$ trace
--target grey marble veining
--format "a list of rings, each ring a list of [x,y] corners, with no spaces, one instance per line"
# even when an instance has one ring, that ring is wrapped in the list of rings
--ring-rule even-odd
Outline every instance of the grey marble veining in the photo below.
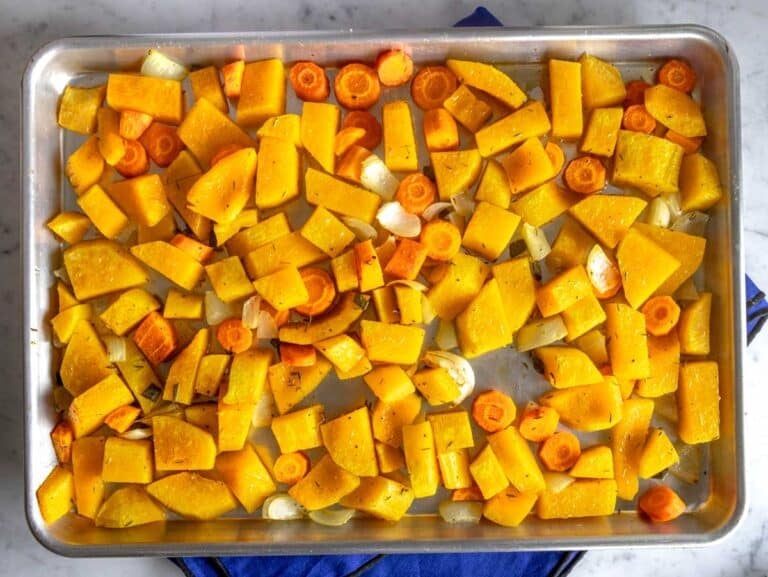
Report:
[[[92,576],[181,575],[166,560],[69,560],[52,555],[35,542],[27,529],[23,514],[21,364],[18,214],[19,82],[25,63],[35,48],[52,39],[70,35],[116,33],[221,31],[276,29],[391,28],[448,26],[472,11],[477,3],[457,0],[388,1],[265,2],[253,0],[119,2],[114,0],[69,0],[45,2],[38,0],[0,0],[0,192],[3,196],[0,214],[0,281],[0,334],[5,336],[0,365],[0,381],[3,392],[0,410],[0,546],[3,556],[1,574],[55,577],[67,575]],[[730,40],[741,65],[746,258],[748,271],[759,284],[768,288],[768,182],[766,146],[768,131],[768,43],[764,34],[768,24],[768,5],[765,1],[655,0],[617,2],[613,0],[485,2],[508,25],[701,23],[716,28]],[[750,506],[746,519],[733,535],[709,549],[592,551],[573,573],[573,577],[631,575],[762,576],[768,574],[768,494],[762,487],[768,472],[768,389],[761,377],[768,373],[768,335],[762,335],[747,354],[746,381],[748,480]]]

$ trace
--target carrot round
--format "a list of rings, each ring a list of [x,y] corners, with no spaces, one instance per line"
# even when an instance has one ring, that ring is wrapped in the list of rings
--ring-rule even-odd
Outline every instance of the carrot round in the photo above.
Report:
[[[243,148],[241,145],[235,143],[231,143],[223,146],[214,154],[210,161],[210,166],[213,166],[224,158],[237,151]]]
[[[273,469],[275,478],[279,483],[294,484],[306,476],[310,468],[310,460],[303,452],[293,452],[281,454],[275,461]]]
[[[565,155],[561,147],[552,141],[548,141],[545,147],[545,150],[552,164],[554,174],[559,174],[565,162]]]
[[[649,333],[655,336],[662,336],[671,332],[675,327],[679,320],[681,310],[677,303],[669,296],[656,296],[648,300],[643,306],[641,310],[645,316],[646,323],[646,327]]]
[[[451,501],[484,501],[481,491],[477,485],[472,485],[469,487],[456,489],[451,492]]]
[[[653,133],[656,127],[656,120],[647,111],[644,105],[640,104],[635,104],[628,107],[625,111],[622,120],[622,126],[628,130],[649,134]]]
[[[429,258],[440,261],[447,261],[452,259],[458,252],[461,246],[461,234],[458,228],[450,222],[441,220],[434,220],[427,223],[422,229],[420,240],[427,250],[427,254]]]
[[[548,470],[559,472],[566,471],[572,467],[578,459],[581,453],[580,444],[578,438],[572,433],[565,431],[556,432],[544,441],[539,450],[539,456],[542,462]]]
[[[308,367],[316,364],[317,358],[316,349],[311,345],[303,345],[281,342],[279,348],[280,360],[288,365],[296,367]]]
[[[402,85],[406,83],[410,80],[413,73],[413,62],[409,55],[401,50],[388,50],[379,54],[376,61],[376,68],[380,82],[386,86],[393,87]]]
[[[350,110],[364,110],[373,106],[377,101],[380,95],[380,83],[376,72],[370,67],[360,63],[350,63],[341,68],[334,79],[334,90],[338,103]]]
[[[224,320],[217,328],[216,335],[217,339],[223,348],[229,352],[236,353],[240,353],[249,349],[253,342],[253,336],[252,331],[243,325],[241,319],[237,318]]]
[[[404,178],[401,182],[397,190],[395,198],[403,207],[408,212],[419,215],[429,206],[435,201],[437,190],[435,184],[427,177],[421,173],[414,173]]]
[[[531,403],[523,410],[518,427],[521,436],[527,440],[534,442],[541,442],[545,440],[555,433],[559,420],[559,415],[552,407],[541,406]]]
[[[564,179],[569,188],[574,191],[583,194],[590,194],[599,191],[605,186],[606,178],[606,171],[605,167],[601,161],[595,157],[591,156],[581,156],[570,161],[565,171]]]
[[[310,317],[318,316],[329,309],[335,300],[336,294],[336,290],[334,282],[330,275],[323,269],[312,267],[301,268],[300,274],[309,294],[309,300],[306,304],[295,307],[294,310],[300,314]]]
[[[681,146],[686,154],[693,154],[697,152],[701,146],[702,142],[702,137],[686,137],[672,130],[666,130],[665,138]]]
[[[136,140],[125,140],[126,146],[126,152],[119,162],[115,166],[116,171],[126,178],[131,178],[142,175],[149,171],[149,160],[146,151],[140,142]]]
[[[442,66],[429,66],[422,69],[415,75],[411,84],[411,95],[416,105],[425,110],[433,109],[442,107],[444,101],[457,89],[457,80],[455,75],[449,68]]]
[[[686,506],[684,502],[675,491],[664,485],[657,485],[647,490],[640,498],[638,502],[638,510],[649,518],[652,522],[659,523],[670,521],[678,517],[685,512]]]
[[[177,156],[184,146],[178,135],[175,127],[155,122],[144,132],[140,140],[146,149],[151,159],[160,167],[167,167]]]
[[[626,98],[625,96],[624,106],[627,107],[634,105],[644,105],[644,96],[645,92],[651,85],[642,80],[634,80],[626,83]]]
[[[352,146],[359,142],[365,135],[365,129],[358,127],[347,127],[339,131],[334,138],[334,152],[335,156],[341,156]]]
[[[659,71],[658,78],[660,83],[687,93],[692,91],[696,83],[697,78],[693,69],[686,63],[680,60],[672,59],[664,64]]]
[[[341,177],[359,183],[361,182],[362,165],[363,161],[371,155],[371,151],[359,145],[352,145],[336,163],[336,174]]]
[[[342,125],[342,129],[353,127],[362,128],[365,130],[365,134],[361,139],[356,142],[356,145],[369,150],[375,149],[380,143],[382,139],[382,127],[374,115],[364,110],[353,110],[346,115]]]
[[[472,417],[480,428],[490,433],[496,432],[506,428],[514,421],[516,414],[516,408],[513,401],[508,395],[496,390],[488,390],[478,395],[475,399],[472,405]]]
[[[138,140],[141,136],[152,123],[153,119],[151,115],[137,111],[125,110],[120,113],[119,128],[119,133],[121,137],[130,140]]]
[[[330,91],[328,79],[323,69],[318,65],[313,62],[306,61],[302,61],[292,65],[289,75],[290,82],[297,97],[304,101],[321,102],[326,100]]]

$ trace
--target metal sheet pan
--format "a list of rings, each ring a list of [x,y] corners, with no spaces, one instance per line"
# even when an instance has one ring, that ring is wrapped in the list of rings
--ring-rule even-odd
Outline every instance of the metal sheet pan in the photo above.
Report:
[[[300,553],[472,551],[647,546],[712,543],[736,527],[745,509],[742,403],[742,361],[744,342],[743,252],[741,242],[741,185],[738,68],[727,42],[713,30],[694,26],[628,28],[456,29],[426,31],[200,34],[73,38],[60,40],[44,47],[31,59],[23,80],[22,221],[24,316],[26,514],[33,533],[46,548],[70,556],[273,554]],[[72,196],[61,167],[74,142],[63,135],[56,123],[57,98],[67,83],[92,81],[110,70],[136,67],[147,48],[157,47],[190,65],[219,64],[238,58],[252,60],[276,56],[287,62],[306,58],[329,65],[350,60],[371,60],[383,47],[407,46],[417,64],[457,57],[497,63],[529,89],[541,79],[541,63],[550,57],[576,58],[585,51],[620,64],[625,73],[648,76],[663,59],[673,56],[687,58],[699,73],[702,101],[709,130],[705,151],[717,163],[727,192],[726,199],[711,211],[703,283],[714,294],[712,351],[721,368],[721,438],[709,447],[703,479],[684,495],[695,510],[668,524],[657,526],[640,521],[626,502],[622,513],[606,518],[548,521],[531,518],[515,530],[484,523],[478,526],[452,526],[419,509],[398,524],[359,518],[339,529],[306,522],[272,523],[253,518],[233,517],[203,523],[180,520],[119,531],[94,528],[89,521],[72,514],[50,527],[43,523],[33,494],[56,460],[47,437],[56,419],[49,396],[55,378],[49,310],[54,283],[52,271],[61,266],[60,247],[44,225]],[[516,353],[505,351],[488,357],[479,371],[482,380],[531,391],[542,383],[528,373]],[[318,397],[330,405],[345,394]]]

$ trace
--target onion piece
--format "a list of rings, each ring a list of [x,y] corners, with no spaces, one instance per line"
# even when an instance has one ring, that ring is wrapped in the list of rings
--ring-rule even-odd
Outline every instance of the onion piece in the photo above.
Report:
[[[62,281],[65,285],[70,285],[70,281],[66,270],[63,266],[54,270],[53,274],[57,279]]]
[[[423,293],[427,291],[428,287],[422,283],[413,280],[403,279],[396,279],[387,283],[386,286],[402,285],[412,289]]]
[[[422,215],[425,221],[430,221],[437,217],[446,211],[453,209],[453,205],[449,202],[445,201],[446,202],[436,202],[427,207],[423,212]]]
[[[678,217],[682,214],[681,201],[681,197],[679,191],[677,192],[661,195],[661,197],[666,203],[670,211],[670,215],[673,219]]]
[[[363,241],[370,239],[375,239],[378,235],[378,233],[372,225],[360,219],[352,217],[342,217],[341,220],[354,233],[358,240]]]
[[[441,350],[450,350],[458,347],[458,343],[457,336],[454,324],[452,321],[448,321],[441,319],[439,323],[437,332],[435,338],[435,342]]]
[[[605,252],[599,244],[595,244],[588,254],[586,266],[587,275],[596,293],[598,298],[605,299],[612,297],[618,292],[622,285],[622,279],[621,274],[618,268]]]
[[[453,501],[447,500],[441,502],[438,507],[439,514],[446,523],[454,524],[455,523],[479,523],[482,516],[483,508],[483,503],[479,502],[463,501]]]
[[[374,154],[370,154],[362,163],[360,182],[366,188],[380,195],[384,200],[389,201],[393,199],[400,183],[399,181],[380,158]]]
[[[693,211],[691,212],[682,214],[674,221],[670,228],[674,231],[686,233],[695,236],[705,236],[708,223],[710,219],[710,216],[704,213],[697,211]]]
[[[547,491],[556,494],[570,486],[575,480],[573,477],[564,473],[552,472],[547,472],[543,474],[546,485]]]
[[[464,231],[465,231],[466,221],[465,217],[459,214],[455,211],[451,211],[447,216],[447,221],[456,226],[463,235]]]
[[[356,512],[354,509],[342,508],[338,509],[323,509],[310,512],[308,515],[312,521],[325,526],[336,527],[344,525],[352,518],[353,518]]]
[[[679,459],[678,463],[670,466],[668,470],[673,476],[686,483],[693,484],[697,483],[701,475],[702,463],[702,452],[699,445],[690,445],[680,442],[675,444]]]
[[[141,427],[131,429],[119,435],[120,438],[131,440],[142,440],[147,439],[152,437],[153,433],[152,427]]]
[[[304,518],[306,511],[300,504],[289,495],[285,493],[276,493],[265,500],[262,507],[262,516],[267,519],[276,520],[295,520]]]
[[[542,229],[532,226],[527,223],[523,223],[522,230],[522,237],[526,245],[531,256],[532,261],[537,262],[545,258],[550,253],[551,249],[550,245]]]
[[[155,49],[150,49],[144,58],[140,71],[142,75],[173,80],[183,80],[188,74],[188,70],[183,64]]]
[[[236,305],[224,302],[219,299],[214,291],[206,291],[204,299],[206,321],[208,325],[213,326],[217,325],[229,318],[240,316],[240,312]]]
[[[431,324],[437,317],[437,314],[431,304],[429,298],[425,295],[422,301],[422,319],[424,324],[427,325]]]
[[[455,195],[450,198],[450,202],[457,214],[464,217],[471,216],[475,209],[475,202],[466,192]]]
[[[102,340],[107,350],[108,360],[113,363],[120,362],[124,362],[126,359],[126,345],[125,338],[112,335],[107,335],[102,337]]]
[[[385,203],[378,211],[376,217],[380,225],[386,230],[399,237],[413,238],[418,236],[421,231],[421,220],[417,215],[407,212],[399,202],[394,201]]]
[[[451,401],[455,406],[464,401],[473,391],[475,387],[475,375],[471,364],[462,356],[450,352],[433,350],[427,352],[424,356],[423,360],[428,366],[435,367],[441,367],[447,370],[450,375],[459,387],[459,393],[457,397]]]
[[[268,388],[264,392],[259,400],[254,407],[251,418],[251,425],[255,428],[261,428],[270,426],[273,418],[274,400],[272,392]]]
[[[648,224],[665,228],[670,226],[672,215],[668,204],[662,197],[657,197],[650,202],[648,213],[646,220]]]
[[[252,330],[258,328],[259,314],[261,310],[261,296],[255,295],[246,300],[244,303],[242,313],[242,324],[247,328]]]
[[[275,320],[269,312],[261,310],[258,315],[256,334],[256,339],[261,340],[263,339],[268,340],[274,339],[278,337],[278,328]]]
[[[520,352],[525,352],[539,347],[548,345],[567,337],[567,329],[560,315],[551,317],[534,321],[520,328],[516,336],[516,349]]]

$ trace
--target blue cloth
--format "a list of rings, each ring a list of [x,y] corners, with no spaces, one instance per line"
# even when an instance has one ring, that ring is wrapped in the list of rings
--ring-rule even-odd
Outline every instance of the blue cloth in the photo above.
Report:
[[[768,302],[766,302],[766,296],[754,283],[749,276],[746,276],[747,321],[747,341],[749,345],[761,330],[768,319]]]

